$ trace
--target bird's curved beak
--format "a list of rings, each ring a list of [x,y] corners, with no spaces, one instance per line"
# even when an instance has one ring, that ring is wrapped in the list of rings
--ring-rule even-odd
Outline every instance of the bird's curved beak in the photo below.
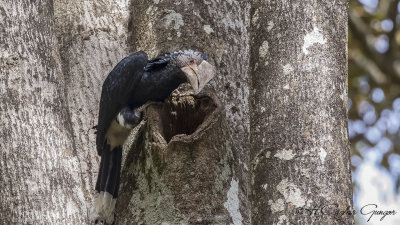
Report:
[[[197,64],[188,65],[180,69],[185,73],[187,80],[190,84],[194,90],[195,94],[198,94],[204,87],[215,75],[215,67],[211,65],[211,64],[204,60],[203,60],[201,64],[197,66]]]

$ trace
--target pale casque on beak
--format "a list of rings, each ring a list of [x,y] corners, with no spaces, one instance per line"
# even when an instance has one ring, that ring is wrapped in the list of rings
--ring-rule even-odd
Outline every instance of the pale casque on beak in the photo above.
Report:
[[[199,64],[201,65],[197,65],[195,62],[183,67],[181,69],[185,74],[188,82],[189,82],[193,89],[195,94],[198,94],[204,87],[215,75],[216,71],[215,72],[215,67],[209,63],[205,60],[204,60]]]

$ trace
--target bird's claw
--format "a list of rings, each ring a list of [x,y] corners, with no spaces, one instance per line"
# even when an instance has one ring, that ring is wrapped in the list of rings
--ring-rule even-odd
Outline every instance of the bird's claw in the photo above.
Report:
[[[171,96],[176,98],[178,101],[181,96],[181,94],[179,90],[177,89],[175,89],[171,94]]]

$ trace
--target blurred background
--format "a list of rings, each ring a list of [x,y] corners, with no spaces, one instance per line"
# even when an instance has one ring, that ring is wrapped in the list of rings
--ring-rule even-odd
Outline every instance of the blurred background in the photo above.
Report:
[[[349,0],[349,102],[348,106],[349,118],[349,135],[351,143],[351,158],[354,189],[354,205],[357,212],[356,219],[356,224],[373,224],[400,225],[400,7],[399,0]],[[368,216],[360,216],[360,208],[368,204],[378,204],[378,210],[396,210],[398,215],[385,217],[381,222],[379,216],[374,216],[367,222]]]

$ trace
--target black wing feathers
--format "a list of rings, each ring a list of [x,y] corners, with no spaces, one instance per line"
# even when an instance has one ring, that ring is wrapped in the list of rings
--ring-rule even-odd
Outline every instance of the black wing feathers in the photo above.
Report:
[[[146,53],[142,52],[137,52],[121,60],[108,75],[103,84],[100,102],[98,122],[96,143],[98,154],[101,155],[105,140],[105,135],[112,121],[117,115],[118,113],[126,104],[135,87],[142,77],[148,59]]]
[[[165,53],[167,54],[161,54],[158,56],[150,60],[147,65],[145,69],[145,71],[148,71],[161,69],[165,67],[171,61],[171,57],[169,53]]]

